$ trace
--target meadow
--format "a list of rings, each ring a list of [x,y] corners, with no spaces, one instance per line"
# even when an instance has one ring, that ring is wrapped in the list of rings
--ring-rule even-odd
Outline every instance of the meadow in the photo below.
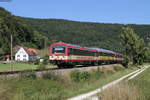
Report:
[[[0,72],[7,71],[12,71],[25,70],[29,70],[36,69],[40,67],[39,65],[36,65],[32,63],[28,63],[18,62],[15,62],[11,63],[0,63]],[[57,66],[49,65],[44,66],[47,68],[52,68]]]
[[[127,69],[118,66],[114,66],[114,67],[110,69],[100,70],[99,69],[88,72],[86,72],[74,71],[67,75],[63,77],[54,76],[53,74],[48,73],[42,74],[44,75],[40,78],[37,78],[33,72],[27,75],[25,74],[21,75],[17,78],[1,78],[0,81],[0,100],[66,100],[67,98],[75,96],[95,89],[100,87],[105,84],[117,79],[135,70],[131,68]]]

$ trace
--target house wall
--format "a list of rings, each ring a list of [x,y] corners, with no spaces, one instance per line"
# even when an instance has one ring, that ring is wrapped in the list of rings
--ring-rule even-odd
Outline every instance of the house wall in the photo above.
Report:
[[[33,55],[29,56],[29,58],[30,62],[31,61],[35,59],[38,59],[38,56],[36,55]]]
[[[29,61],[29,56],[23,48],[22,49],[21,47],[15,55],[15,60],[18,61]]]

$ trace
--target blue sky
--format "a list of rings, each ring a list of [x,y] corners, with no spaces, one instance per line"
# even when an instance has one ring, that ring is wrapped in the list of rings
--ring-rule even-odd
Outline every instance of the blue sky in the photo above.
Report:
[[[150,24],[150,0],[13,0],[10,2],[0,2],[0,6],[3,7],[11,12],[15,15],[20,16],[38,18],[50,18],[65,19],[78,21],[91,22],[98,22],[109,23],[136,24]]]

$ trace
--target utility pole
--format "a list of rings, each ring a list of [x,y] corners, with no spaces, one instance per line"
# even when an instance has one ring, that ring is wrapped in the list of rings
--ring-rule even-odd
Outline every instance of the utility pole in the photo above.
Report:
[[[46,49],[46,39],[44,39],[44,49]]]
[[[13,70],[13,63],[12,65],[13,61],[13,38],[11,33],[11,70]]]

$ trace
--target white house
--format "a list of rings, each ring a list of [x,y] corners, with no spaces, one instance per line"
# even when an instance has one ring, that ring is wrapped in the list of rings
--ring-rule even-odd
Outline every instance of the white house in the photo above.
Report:
[[[35,59],[38,59],[39,57],[36,50],[32,48],[19,47],[21,48],[16,52],[15,57],[15,61],[31,61]]]

